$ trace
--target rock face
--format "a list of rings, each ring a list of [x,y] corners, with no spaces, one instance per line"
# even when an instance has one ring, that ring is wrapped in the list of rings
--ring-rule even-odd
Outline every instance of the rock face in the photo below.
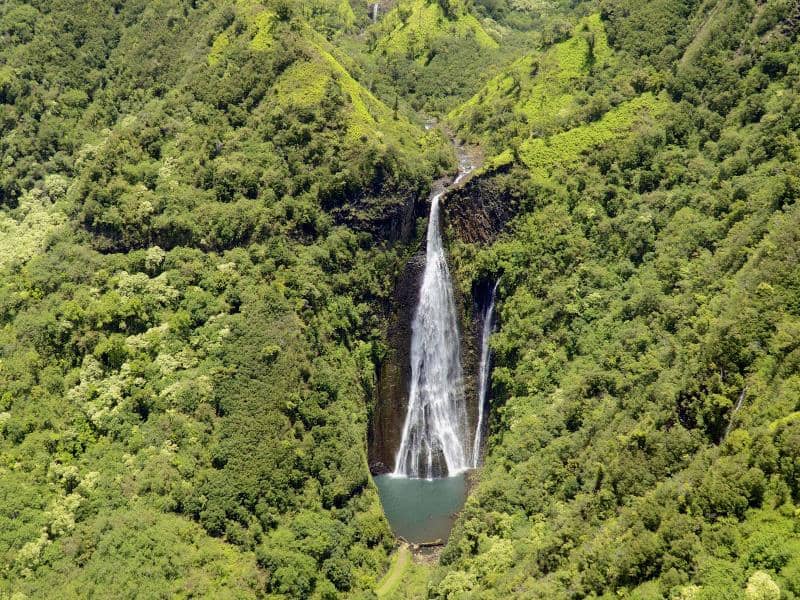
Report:
[[[379,233],[389,242],[399,241],[416,248],[405,263],[394,284],[393,303],[386,310],[388,325],[387,339],[388,345],[387,353],[378,367],[378,377],[368,433],[368,458],[370,470],[374,475],[393,471],[396,454],[401,442],[403,425],[408,405],[408,385],[411,375],[410,354],[411,338],[411,326],[425,264],[425,241],[423,235],[414,241],[417,219],[428,215],[428,204],[420,194],[413,200],[406,200],[384,220]],[[437,182],[434,187],[437,192],[446,182]]]
[[[490,244],[502,230],[518,209],[518,202],[511,192],[512,187],[506,184],[505,173],[501,170],[485,176],[476,176],[466,181],[464,185],[450,192],[443,206],[444,217],[450,236],[471,243]]]
[[[411,343],[411,325],[418,297],[419,288],[425,264],[424,248],[407,261],[396,283],[394,295],[395,301],[392,313],[389,318],[388,351],[378,369],[377,396],[368,433],[368,454],[370,470],[374,474],[390,473],[394,468],[395,457],[401,442],[403,425],[407,411],[409,391],[408,387],[411,376],[411,367],[409,355]]]
[[[425,265],[425,238],[418,242],[416,251],[406,262],[395,284],[394,303],[388,321],[388,351],[378,369],[377,396],[371,418],[368,436],[368,455],[370,470],[374,475],[394,471],[396,455],[400,445],[409,399],[411,327]],[[476,177],[448,193],[443,204],[443,223],[450,241],[455,238],[474,243],[487,243],[492,241],[511,217],[516,207],[515,201],[494,178]],[[466,297],[456,284],[454,288],[461,340],[461,362],[464,374],[464,391],[467,402],[468,421],[472,427],[466,440],[472,441],[478,416],[478,374],[480,355],[482,320],[493,283],[486,281],[477,285]],[[416,218],[427,214],[427,203],[420,203],[414,212]],[[407,224],[404,232],[410,232]]]
[[[373,475],[394,471],[396,455],[401,443],[402,431],[408,407],[411,372],[410,350],[411,344],[411,324],[417,304],[420,281],[425,267],[425,256],[423,248],[407,262],[395,288],[395,310],[390,319],[388,339],[389,350],[378,370],[377,399],[369,428],[368,447],[369,466]],[[464,374],[464,391],[467,402],[467,417],[471,427],[465,440],[470,443],[474,436],[474,427],[477,422],[477,376],[480,348],[480,316],[484,308],[455,289],[458,316],[461,340],[461,361]]]
[[[396,242],[407,243],[413,238],[415,231],[416,217],[423,216],[419,211],[424,208],[425,189],[412,189],[402,190],[378,188],[359,198],[353,198],[336,206],[323,205],[331,214],[337,224],[345,225],[353,229],[368,231],[379,239],[392,243]]]

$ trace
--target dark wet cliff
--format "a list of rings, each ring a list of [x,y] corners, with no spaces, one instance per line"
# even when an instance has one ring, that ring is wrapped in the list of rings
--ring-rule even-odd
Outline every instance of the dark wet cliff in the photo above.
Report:
[[[504,171],[496,171],[490,174],[481,174],[469,179],[449,193],[443,205],[443,210],[447,234],[452,239],[459,239],[465,242],[483,244],[491,243],[503,229],[508,221],[516,214],[519,204],[516,192]]]
[[[368,433],[368,454],[370,470],[376,475],[393,470],[395,455],[401,442],[402,430],[408,403],[408,384],[411,374],[409,355],[411,340],[411,325],[418,296],[418,291],[425,264],[424,248],[412,256],[405,264],[396,282],[393,296],[395,301],[389,320],[387,340],[388,344],[388,351],[378,368],[377,395]]]

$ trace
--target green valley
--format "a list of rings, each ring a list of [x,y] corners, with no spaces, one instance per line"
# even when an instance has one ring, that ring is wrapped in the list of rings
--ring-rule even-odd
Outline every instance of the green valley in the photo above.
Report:
[[[7,0],[0,13],[0,598],[547,599],[789,600],[800,597],[800,33],[800,5],[794,0],[382,0],[376,4],[344,0]],[[434,479],[457,474],[469,493],[462,510],[444,518],[450,539],[399,539],[372,476]]]

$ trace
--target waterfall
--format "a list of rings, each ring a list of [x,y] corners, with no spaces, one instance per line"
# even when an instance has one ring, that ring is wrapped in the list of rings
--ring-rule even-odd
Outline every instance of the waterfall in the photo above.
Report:
[[[734,421],[736,415],[741,408],[744,402],[747,390],[747,386],[745,385],[740,393],[736,404],[733,408],[732,412],[724,434],[721,440],[724,440],[729,434],[732,428]]]
[[[377,22],[378,18],[379,10],[379,5],[377,2],[372,5],[372,19],[373,23]]]
[[[477,468],[479,459],[485,408],[487,400],[489,386],[490,364],[491,358],[489,344],[489,339],[494,326],[494,312],[496,293],[499,283],[499,279],[492,289],[489,303],[484,314],[481,338],[481,352],[479,369],[478,414],[478,419],[474,438],[472,456],[472,467]]]
[[[396,457],[394,475],[418,478],[429,478],[455,475],[470,468],[470,453],[467,440],[469,433],[460,354],[460,341],[452,285],[440,232],[440,200],[445,191],[432,196],[427,232],[426,263],[416,311],[412,323],[411,356],[411,377],[408,408],[402,434],[402,441]],[[458,183],[467,173],[462,171],[454,183]]]

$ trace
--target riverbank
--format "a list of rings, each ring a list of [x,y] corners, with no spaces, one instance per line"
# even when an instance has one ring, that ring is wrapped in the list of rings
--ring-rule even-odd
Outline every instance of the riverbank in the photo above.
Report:
[[[376,589],[376,594],[380,600],[424,600],[427,596],[427,586],[432,570],[438,566],[442,547],[424,548],[415,549],[405,542],[401,542],[394,554],[389,568]]]

